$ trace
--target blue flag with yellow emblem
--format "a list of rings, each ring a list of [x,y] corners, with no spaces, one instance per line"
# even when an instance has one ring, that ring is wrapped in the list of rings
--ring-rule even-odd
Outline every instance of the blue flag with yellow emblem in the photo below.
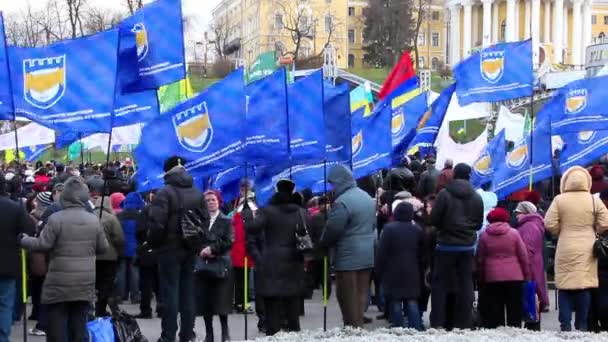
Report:
[[[323,77],[322,70],[318,70],[288,86],[288,115],[290,147],[290,159],[292,164],[315,160],[319,161],[324,159],[326,146],[325,139],[324,105],[323,94]]]
[[[139,164],[163,164],[166,159],[172,156],[180,156],[187,161],[186,167],[193,173],[200,177],[204,177],[226,168],[242,163],[242,140],[245,118],[245,96],[243,76],[243,69],[233,72],[197,96],[179,104],[164,114],[149,122],[143,127],[140,143],[135,151],[135,155]]]
[[[350,101],[349,86],[346,82],[336,86],[326,81],[324,84],[324,107],[325,119],[326,141],[326,162],[338,162],[343,163],[350,162],[352,153],[351,148],[351,120]]]
[[[438,98],[431,104],[431,108],[421,117],[417,125],[415,136],[408,146],[408,155],[417,152],[424,156],[433,151],[435,142],[440,128],[443,122],[455,88],[455,84],[453,84],[442,90]]]
[[[364,117],[364,108],[360,109],[352,115],[352,165],[353,173],[356,179],[369,175],[375,171],[391,166],[391,152],[392,148],[391,139],[391,122],[392,110],[390,104],[390,99],[386,98],[374,108],[371,115]]]
[[[58,131],[86,133],[107,132],[111,130],[118,65],[118,50],[119,34],[118,30],[110,30],[90,36],[58,42],[44,47],[30,48],[9,47],[8,52],[11,74],[14,104],[16,113],[44,126]]]
[[[473,164],[472,167],[470,182],[473,186],[477,188],[491,181],[497,167],[505,162],[506,152],[506,147],[505,130],[503,129],[490,141],[482,151],[479,156]]]
[[[590,164],[602,156],[606,154],[606,147],[608,143],[608,130],[598,130],[596,131],[583,131],[570,133],[566,133],[561,136],[565,144],[560,156],[560,167],[562,174],[569,168],[576,165],[585,166]]]
[[[603,130],[608,129],[608,76],[601,76],[582,79],[571,82],[558,90],[556,95],[546,103],[542,110],[551,113],[551,127],[555,135],[580,131]]]
[[[552,176],[552,163],[550,121],[550,116],[545,112],[540,112],[537,117],[533,131],[518,142],[516,142],[514,147],[507,155],[504,163],[495,170],[492,183],[494,191],[500,200],[514,192],[520,190],[529,186],[530,182],[536,182],[541,181]]]
[[[11,90],[11,86],[7,52],[6,37],[3,15],[0,11],[0,84],[5,85],[0,88],[0,120],[13,120],[14,118],[13,102]]]
[[[257,165],[279,162],[286,162],[289,158],[289,149],[287,103],[287,89],[285,68],[281,68],[272,74],[260,80],[251,83],[246,87],[247,99],[246,122],[238,124],[245,127],[245,153],[248,162]]]
[[[43,145],[45,144],[41,145],[30,146],[20,149],[23,153],[23,157],[26,161],[31,162],[36,161],[43,153],[49,149],[52,145]]]
[[[130,30],[135,34],[136,39],[138,74],[138,79],[126,87],[126,91],[133,92],[152,89],[178,81],[186,77],[186,70],[184,46],[182,8],[181,0],[158,0],[146,5],[132,16],[122,21],[118,26],[123,30]]]
[[[454,69],[454,75],[456,82],[456,93],[461,106],[476,102],[495,102],[532,95],[534,78],[532,55],[532,40],[523,41],[497,44],[486,48],[472,55],[458,64]]]

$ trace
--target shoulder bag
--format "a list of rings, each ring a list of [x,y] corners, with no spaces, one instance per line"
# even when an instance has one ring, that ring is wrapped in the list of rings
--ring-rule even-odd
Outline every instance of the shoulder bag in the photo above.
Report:
[[[177,189],[170,186],[168,188],[177,199],[178,206],[178,223],[182,238],[183,241],[189,251],[196,253],[200,250],[202,243],[201,232],[203,221],[203,216],[200,212],[200,209],[185,209],[183,198]]]
[[[300,221],[296,226],[296,230],[295,234],[296,240],[296,247],[299,252],[303,254],[310,253],[313,249],[313,245],[312,240],[307,229],[306,223],[306,219],[301,208],[300,210],[299,208],[298,213]]]
[[[595,239],[593,247],[593,253],[595,257],[608,257],[608,238],[599,234],[597,230],[597,217],[595,205],[595,199],[592,194],[593,215],[594,219],[593,227],[595,234]]]

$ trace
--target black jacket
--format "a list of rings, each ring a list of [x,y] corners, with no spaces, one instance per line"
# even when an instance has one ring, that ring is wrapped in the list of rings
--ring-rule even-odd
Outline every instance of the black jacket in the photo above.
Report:
[[[176,167],[165,174],[165,186],[158,191],[149,207],[147,215],[148,243],[161,253],[171,250],[184,251],[188,250],[182,238],[179,213],[180,209],[179,199],[173,193],[173,189],[182,197],[184,210],[195,210],[205,219],[209,218],[203,194],[193,186],[193,179],[183,167]]]
[[[426,171],[422,172],[418,185],[418,192],[419,198],[424,198],[427,196],[435,193],[438,179],[441,172],[437,170],[433,164],[428,166]]]
[[[35,227],[34,223],[25,210],[25,205],[11,200],[7,195],[0,195],[0,211],[2,218],[0,221],[0,277],[12,278],[16,278],[20,277],[21,264],[18,239],[18,235],[22,233],[33,235],[35,231]]]
[[[303,295],[305,283],[304,264],[303,255],[296,249],[296,225],[301,225],[302,217],[306,218],[306,213],[304,209],[290,202],[291,198],[289,194],[276,193],[270,201],[270,205],[257,211],[255,218],[244,214],[244,222],[247,235],[257,236],[263,234],[263,247],[260,260],[256,265],[256,294],[266,297],[294,297]]]
[[[383,287],[385,296],[396,299],[416,299],[420,294],[424,259],[424,238],[422,229],[412,221],[414,216],[412,204],[403,203],[398,205],[394,213],[395,221],[386,225],[380,237],[377,255],[375,273]]]
[[[437,228],[437,242],[439,245],[456,246],[473,246],[477,238],[477,231],[482,228],[484,211],[482,199],[467,180],[455,179],[439,192],[431,214],[431,224]]]

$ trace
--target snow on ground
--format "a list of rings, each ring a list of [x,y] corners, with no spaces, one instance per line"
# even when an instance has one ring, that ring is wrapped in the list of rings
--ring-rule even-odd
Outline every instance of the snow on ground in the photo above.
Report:
[[[373,341],[390,342],[428,341],[439,342],[537,342],[570,341],[608,341],[608,333],[599,334],[574,332],[564,333],[552,331],[535,332],[521,329],[507,328],[501,328],[494,330],[483,330],[469,331],[457,330],[449,332],[432,329],[422,332],[418,332],[408,329],[389,329],[383,328],[371,331],[350,329],[341,329],[335,328],[324,333],[320,331],[306,331],[298,333],[280,333],[275,336],[259,338],[254,341],[261,342],[296,342],[321,341],[344,342],[369,342]]]

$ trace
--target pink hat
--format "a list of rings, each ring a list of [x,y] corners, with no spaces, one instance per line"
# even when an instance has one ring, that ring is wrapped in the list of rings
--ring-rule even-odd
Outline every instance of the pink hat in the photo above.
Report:
[[[119,213],[122,211],[121,204],[124,200],[125,198],[124,194],[123,194],[119,192],[115,192],[110,195],[110,197],[112,208],[115,213]]]

